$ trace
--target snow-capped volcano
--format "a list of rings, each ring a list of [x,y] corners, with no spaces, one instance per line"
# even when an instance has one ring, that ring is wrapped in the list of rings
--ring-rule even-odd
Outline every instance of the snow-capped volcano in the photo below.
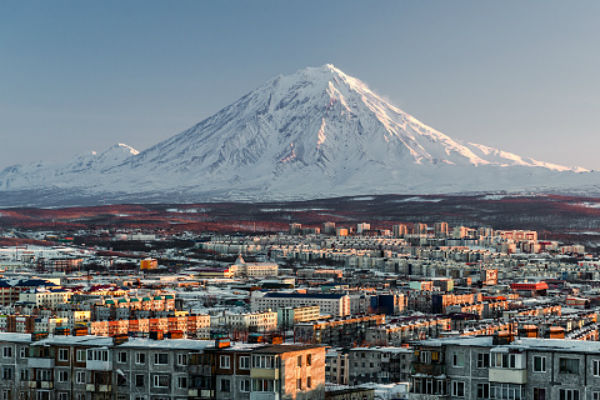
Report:
[[[104,196],[109,199],[125,197],[129,200],[168,199],[174,192],[179,200],[254,200],[329,197],[345,195],[399,193],[438,193],[499,190],[527,190],[574,187],[598,182],[597,174],[578,167],[569,167],[543,162],[473,143],[461,143],[428,126],[381,98],[360,81],[328,64],[321,67],[304,69],[290,75],[276,77],[200,123],[140,153],[125,145],[119,145],[91,158],[82,158],[58,167],[11,166],[0,173],[0,193],[19,190],[64,188],[90,196]]]

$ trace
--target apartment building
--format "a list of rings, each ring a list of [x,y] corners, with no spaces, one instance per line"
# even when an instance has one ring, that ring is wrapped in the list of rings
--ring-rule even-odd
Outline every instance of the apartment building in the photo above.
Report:
[[[278,325],[286,329],[292,328],[296,323],[302,322],[313,321],[319,319],[320,315],[320,308],[317,304],[313,306],[293,307],[288,307],[278,308],[277,313]]]
[[[329,349],[326,354],[326,365],[325,369],[326,381],[328,383],[339,385],[348,385],[349,381],[349,375],[350,365],[349,356],[347,352],[341,349]]]
[[[349,385],[358,385],[372,382],[385,384],[395,382],[406,382],[409,380],[412,366],[413,350],[409,348],[397,347],[359,347],[348,350],[349,360]]]
[[[303,293],[264,292],[254,291],[251,297],[251,307],[252,311],[261,311],[269,309],[278,309],[284,307],[296,307],[318,305],[322,313],[341,317],[350,315],[350,299],[348,295],[342,294]]]
[[[56,308],[58,305],[67,303],[73,294],[73,292],[60,288],[37,288],[27,292],[21,292],[19,295],[19,302],[25,303],[29,303],[37,307],[52,308]]]
[[[188,369],[190,355],[200,353],[210,347],[214,346],[214,341],[204,340],[189,340],[185,339],[171,340],[130,339],[122,343],[111,347],[113,360],[111,366],[114,370],[115,385],[113,392],[116,399],[163,399],[186,398],[193,386]]]
[[[206,349],[203,355],[192,359],[194,364],[190,366],[193,381],[197,383],[195,391],[190,391],[190,397],[202,400],[214,399],[219,400],[245,399],[252,400],[307,399],[323,399],[325,380],[325,348],[318,346],[239,344],[231,345],[226,343],[211,349]]]
[[[410,399],[427,399],[443,397],[453,399],[572,400],[595,400],[600,398],[600,343],[585,341],[529,338],[519,339],[511,343],[501,344],[504,338],[488,336],[460,339],[427,340],[418,343],[416,347]]]
[[[269,332],[277,329],[278,321],[278,313],[273,311],[266,311],[262,312],[258,312],[239,314],[225,314],[223,321],[225,326],[238,330],[247,330],[259,332]]]
[[[238,400],[319,399],[323,397],[325,378],[325,348],[317,346],[290,345],[242,344],[224,347],[222,342],[180,339],[145,339],[121,337],[73,336],[49,336],[44,338],[37,334],[0,333],[0,394],[4,400],[138,400],[221,399]]]
[[[349,346],[362,344],[366,339],[366,333],[369,327],[381,325],[385,323],[385,315],[368,315],[364,316],[349,317],[320,321],[299,323],[294,326],[294,336],[295,340],[303,343],[320,344],[326,344],[334,346]]]

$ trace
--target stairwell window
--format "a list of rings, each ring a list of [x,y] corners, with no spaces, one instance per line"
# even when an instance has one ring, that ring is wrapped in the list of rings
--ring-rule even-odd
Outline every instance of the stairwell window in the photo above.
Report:
[[[453,366],[456,367],[463,367],[464,365],[464,355],[459,353],[454,353],[453,356]]]
[[[600,376],[600,360],[593,360],[593,375],[596,376]],[[599,398],[598,400],[600,400]]]
[[[577,359],[565,358],[559,358],[559,373],[570,374],[579,374],[579,360]],[[579,400],[577,399],[564,399],[567,400]],[[562,398],[559,400],[563,400]]]

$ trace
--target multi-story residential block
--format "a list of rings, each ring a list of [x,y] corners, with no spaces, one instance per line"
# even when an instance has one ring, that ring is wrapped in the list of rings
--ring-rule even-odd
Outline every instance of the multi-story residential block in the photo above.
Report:
[[[261,311],[269,309],[275,310],[284,307],[294,307],[318,305],[321,313],[337,316],[343,316],[350,315],[350,299],[348,295],[342,294],[301,293],[263,292],[253,292],[251,299],[251,307],[252,311]]]
[[[328,383],[339,385],[348,385],[349,381],[349,371],[351,367],[350,365],[349,356],[347,352],[340,349],[329,349],[326,354],[326,365],[325,369],[326,381]]]
[[[51,336],[44,338],[37,334],[0,333],[0,393],[7,400],[83,400],[200,399],[258,400],[265,399],[323,399],[325,380],[325,348],[320,346],[245,344],[224,347],[224,342],[181,339],[166,340],[137,339],[122,337],[70,336]]]
[[[277,313],[278,325],[283,328],[286,329],[292,328],[296,323],[303,322],[312,321],[316,320],[320,318],[320,308],[317,304],[313,306],[293,307],[284,307],[277,309]]]
[[[294,336],[295,340],[303,343],[322,344],[327,344],[333,346],[346,346],[359,345],[364,343],[366,339],[366,333],[369,327],[381,325],[385,323],[385,315],[368,315],[364,316],[349,317],[320,321],[299,323],[294,326]]]
[[[323,397],[325,381],[325,348],[317,346],[277,345],[227,345],[205,350],[203,356],[194,358],[195,365],[191,366],[192,379],[199,384],[196,390],[191,391],[191,397],[201,399],[247,399],[251,400],[308,399],[319,399]]]
[[[410,399],[421,399],[444,398],[473,400],[477,399],[560,400],[594,400],[600,396],[600,343],[574,340],[538,339],[527,338],[518,339],[511,343],[500,344],[504,339],[490,336],[459,339],[428,340],[417,343],[413,368],[411,392]]]
[[[237,330],[247,330],[259,332],[268,332],[277,329],[278,317],[278,313],[273,311],[266,311],[260,312],[238,314],[225,314],[223,320],[224,326]]]
[[[398,347],[359,347],[348,350],[349,360],[349,385],[358,385],[371,382],[378,383],[405,382],[409,380],[412,366],[412,361],[414,350],[408,348]]]

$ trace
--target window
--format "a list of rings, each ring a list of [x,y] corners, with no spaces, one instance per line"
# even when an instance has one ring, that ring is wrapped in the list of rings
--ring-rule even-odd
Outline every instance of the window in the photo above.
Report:
[[[168,353],[157,353],[155,354],[154,355],[154,364],[157,365],[167,365],[169,356]]]
[[[501,368],[510,368],[514,369],[516,366],[516,354],[500,353],[494,353],[492,357],[492,367]]]
[[[542,356],[534,356],[533,358],[534,368],[534,372],[546,372],[546,357]]]
[[[153,378],[153,386],[156,388],[168,388],[169,386],[169,375],[154,375]]]
[[[301,379],[297,379],[297,390],[302,390],[302,381]]]
[[[592,392],[592,400],[600,400],[600,392],[596,391]],[[538,399],[533,399],[536,400]]]
[[[252,382],[253,387],[252,391],[259,392],[272,392],[276,390],[275,382],[274,380],[264,379],[253,379]]]
[[[262,355],[258,356],[253,356],[252,359],[253,368],[261,368],[265,369],[276,368],[275,358],[272,356],[265,355]]]
[[[240,356],[239,359],[239,368],[245,370],[251,369],[250,368],[250,357],[248,356]]]
[[[69,379],[69,375],[68,371],[64,370],[59,370],[57,374],[57,381],[60,382],[67,382]]]
[[[19,351],[19,357],[22,358],[27,358],[27,347],[23,346],[20,346]]]
[[[309,367],[312,363],[312,355],[310,354],[307,355],[307,360],[306,362]]]
[[[25,369],[21,369],[20,372],[20,380],[23,381],[28,381],[29,379],[29,370]]]
[[[183,366],[187,365],[187,355],[185,354],[178,354],[177,357],[177,364],[181,366]]]
[[[179,376],[177,379],[177,388],[180,389],[186,389],[188,385],[186,376]]]
[[[301,367],[302,365],[302,357],[301,355],[297,357],[297,366]]]
[[[68,400],[69,398],[69,394],[65,392],[59,392],[58,395],[58,400]]]
[[[220,360],[219,367],[222,369],[229,369],[230,367],[230,356],[228,355],[222,355],[220,356]]]
[[[249,379],[245,379],[240,381],[240,391],[243,392],[250,392],[250,381]]]
[[[579,374],[579,360],[577,359],[565,358],[559,358],[559,373],[572,374]],[[579,400],[577,399],[565,399],[568,400]],[[563,400],[562,397],[561,400]]]
[[[4,367],[2,370],[2,378],[5,380],[12,380],[12,369],[7,367]]]
[[[85,350],[82,350],[80,349],[76,351],[76,361],[79,362],[85,362],[86,360],[86,354]]]
[[[108,350],[88,350],[87,356],[87,360],[94,361],[108,361]]]
[[[117,353],[117,359],[118,363],[127,363],[127,352],[125,351],[121,351]]]
[[[6,347],[3,347],[3,356],[4,358],[8,358],[12,357],[12,347],[8,346],[4,346]]]
[[[593,375],[596,376],[600,376],[600,360],[593,360]]]
[[[311,377],[307,377],[307,381],[306,385],[308,389],[309,388],[310,389],[312,385]]]
[[[229,379],[222,379],[220,382],[220,388],[221,392],[228,393],[231,391],[231,383]]]
[[[489,399],[489,394],[490,392],[488,383],[479,383],[481,384],[477,384],[477,399]]]
[[[579,400],[579,390],[577,389],[560,389],[559,392],[559,400]]]
[[[135,363],[140,365],[145,364],[145,353],[141,353],[139,351],[136,355]]]
[[[422,351],[419,356],[420,360],[420,362],[426,364],[430,364],[432,360],[432,352],[428,351]]]
[[[145,383],[144,375],[142,374],[136,374],[135,377],[135,386],[138,387],[144,387],[145,385],[144,381]]]
[[[75,383],[78,384],[85,384],[86,379],[86,375],[85,371],[76,371],[75,379]]]
[[[488,368],[490,359],[489,358],[489,354],[485,353],[479,353],[477,356],[477,368]]]
[[[533,391],[533,400],[546,400],[546,392],[545,388],[534,388]]]
[[[454,353],[452,358],[454,367],[463,367],[464,365],[464,354]]]
[[[464,382],[460,381],[452,381],[451,384],[451,395],[455,397],[464,397],[464,390],[465,386]]]
[[[58,351],[58,360],[64,362],[69,360],[69,349],[61,348]]]

